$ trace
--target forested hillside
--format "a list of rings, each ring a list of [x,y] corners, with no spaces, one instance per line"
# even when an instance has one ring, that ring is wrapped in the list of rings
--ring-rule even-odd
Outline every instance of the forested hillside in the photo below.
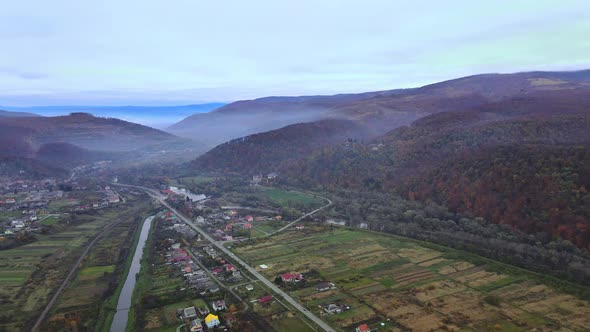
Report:
[[[441,113],[421,119],[411,126],[397,129],[370,144],[358,144],[325,148],[283,170],[292,178],[298,179],[301,185],[364,190],[396,191],[411,200],[434,201],[467,215],[483,217],[490,222],[512,225],[526,232],[543,232],[572,241],[579,247],[589,248],[590,242],[590,150],[590,99],[587,89],[565,93],[545,94],[520,100],[514,100],[474,111]]]
[[[275,171],[281,174],[282,181],[302,187],[334,190],[373,191],[397,193],[410,200],[433,201],[470,217],[483,217],[487,222],[511,225],[525,232],[569,240],[580,248],[590,248],[590,157],[590,91],[588,71],[568,73],[528,73],[509,75],[481,75],[435,84],[417,89],[378,93],[370,96],[371,104],[364,99],[351,100],[347,106],[340,105],[338,109],[356,119],[346,122],[315,122],[290,126],[265,133],[244,137],[219,146],[197,159],[193,165],[200,169],[240,172],[247,175]],[[407,126],[400,126],[385,115],[393,109],[396,114],[427,114]],[[374,135],[389,125],[395,129],[375,138]],[[352,123],[364,129],[361,135]],[[376,127],[374,119],[382,119]]]
[[[194,166],[199,169],[214,169],[222,171],[242,172],[252,174],[266,173],[276,171],[284,165],[304,158],[314,150],[322,147],[343,142],[349,139],[361,140],[369,135],[368,130],[359,123],[348,120],[324,120],[315,122],[295,124],[280,129],[253,135],[230,141],[218,146],[194,161]]]

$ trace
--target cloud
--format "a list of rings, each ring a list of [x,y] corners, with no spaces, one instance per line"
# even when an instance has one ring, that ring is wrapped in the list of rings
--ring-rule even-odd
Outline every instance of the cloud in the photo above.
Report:
[[[416,86],[458,76],[483,72],[505,72],[547,68],[555,70],[590,66],[590,53],[587,35],[590,19],[587,1],[569,0],[560,1],[536,0],[480,2],[464,0],[403,2],[387,0],[301,0],[294,2],[259,0],[196,1],[192,0],[162,1],[106,0],[90,3],[65,0],[44,1],[22,0],[5,4],[0,12],[0,65],[0,90],[5,100],[36,103],[63,103],[138,104],[226,101],[280,94],[293,95],[370,91]]]
[[[0,67],[0,75],[3,75],[15,77],[26,80],[35,80],[44,79],[50,77],[47,74],[38,72],[33,72],[23,71],[14,68]]]

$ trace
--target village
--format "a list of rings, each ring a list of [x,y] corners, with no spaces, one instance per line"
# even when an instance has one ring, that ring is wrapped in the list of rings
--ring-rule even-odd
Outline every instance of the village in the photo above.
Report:
[[[121,195],[111,187],[90,183],[85,183],[74,180],[59,182],[55,179],[43,179],[41,180],[3,180],[0,184],[0,242],[8,241],[26,236],[30,233],[45,233],[49,231],[50,227],[62,221],[67,221],[69,214],[104,208],[124,202]]]
[[[176,323],[186,331],[209,331],[214,329],[242,331],[244,324],[265,324],[258,321],[253,323],[252,318],[259,314],[273,325],[284,319],[293,325],[293,318],[287,306],[281,302],[255,278],[245,271],[241,271],[226,254],[221,252],[169,210],[158,213],[155,237],[156,254],[148,259],[151,263],[149,275],[143,275],[139,278],[147,278],[156,286],[145,293],[158,293],[162,299],[168,298],[168,302],[180,300],[179,305],[166,305],[143,312],[147,329],[157,328]],[[275,217],[246,215],[242,216],[235,209],[224,212],[218,211],[197,219],[220,242],[230,244],[234,241],[244,241],[248,239],[247,234],[229,238],[236,232],[253,229],[252,223],[261,222],[276,221]],[[309,282],[304,274],[296,272],[284,272],[276,275],[274,282],[283,289],[288,290],[309,287],[311,282],[315,282],[314,290],[319,294],[336,288],[334,283],[318,280],[317,276],[310,275]],[[335,302],[321,306],[322,315],[335,315],[351,309],[344,303]],[[171,298],[157,291],[166,283],[168,289],[174,284],[182,296]],[[255,316],[245,315],[247,311],[254,312]],[[233,227],[223,227],[219,225],[230,225]]]
[[[235,328],[249,322],[241,322],[246,316],[242,314],[247,311],[264,316],[263,320],[271,325],[281,324],[281,320],[299,326],[298,331],[313,331],[308,323],[294,317],[290,308],[276,298],[273,293],[246,271],[241,271],[226,254],[220,251],[170,211],[159,213],[161,223],[156,230],[162,234],[176,234],[162,241],[166,244],[165,250],[159,251],[160,258],[154,269],[172,268],[175,276],[182,285],[180,289],[194,295],[186,302],[187,306],[175,306],[175,319],[186,331],[206,331],[215,328],[222,330],[241,330]],[[176,191],[164,189],[160,193],[167,195],[167,200],[190,213],[208,211],[192,219],[217,242],[222,243],[229,248],[235,243],[248,242],[259,237],[263,238],[272,234],[273,230],[288,224],[280,215],[270,210],[230,206],[213,208],[213,202],[206,198],[198,202],[194,202]],[[322,278],[312,271],[284,271],[275,275],[273,282],[282,289],[290,292],[299,289],[312,289],[318,294],[338,288],[335,284]],[[172,323],[169,316],[170,306],[165,307],[152,313],[145,328],[156,328]],[[347,303],[337,300],[320,306],[320,316],[329,315],[337,315],[352,309]],[[300,223],[292,226],[292,231],[302,231],[306,227]],[[370,331],[364,323],[356,327],[355,331]],[[261,263],[256,269],[263,270],[269,268]]]

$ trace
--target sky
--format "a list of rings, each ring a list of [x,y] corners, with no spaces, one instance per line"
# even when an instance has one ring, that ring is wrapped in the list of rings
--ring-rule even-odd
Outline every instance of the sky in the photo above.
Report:
[[[275,95],[335,94],[412,87],[472,74],[537,70],[570,70],[590,68],[590,2],[567,0],[427,1],[359,0],[355,1],[313,0],[284,1],[270,0],[113,0],[79,1],[0,0],[0,105],[21,106],[57,105],[177,105],[210,102],[225,102]]]

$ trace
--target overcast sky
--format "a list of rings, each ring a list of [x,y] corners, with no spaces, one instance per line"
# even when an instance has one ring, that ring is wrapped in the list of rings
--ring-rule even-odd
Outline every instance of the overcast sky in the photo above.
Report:
[[[411,87],[475,73],[539,70],[565,70],[590,68],[590,4],[589,0],[517,1],[420,1],[366,0],[348,1],[314,0],[281,1],[235,0],[106,0],[86,1],[0,0],[0,105],[24,106],[39,105],[137,105],[180,104],[234,100],[275,95],[329,94]]]

